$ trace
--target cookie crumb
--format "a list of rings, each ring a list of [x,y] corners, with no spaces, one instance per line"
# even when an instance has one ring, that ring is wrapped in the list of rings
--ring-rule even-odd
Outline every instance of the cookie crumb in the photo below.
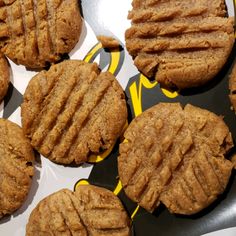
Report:
[[[118,40],[112,37],[104,36],[105,35],[101,35],[97,36],[98,41],[100,41],[103,47],[106,48],[112,49],[117,48],[121,45],[120,44]]]
[[[233,168],[236,169],[236,154],[234,154],[231,160],[232,164],[233,164]]]

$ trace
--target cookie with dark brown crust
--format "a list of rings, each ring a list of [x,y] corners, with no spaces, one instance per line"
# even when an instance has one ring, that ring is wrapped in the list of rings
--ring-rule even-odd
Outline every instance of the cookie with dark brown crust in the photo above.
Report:
[[[8,63],[6,58],[0,53],[0,103],[6,94],[8,89],[8,88],[10,80],[10,71]]]
[[[30,68],[42,68],[49,64],[54,63],[61,58],[62,54],[69,53],[74,47],[78,41],[80,36],[82,24],[82,19],[80,13],[80,9],[77,0],[12,0],[8,1],[0,1],[0,43],[1,51],[8,57],[16,63],[24,65]]]
[[[225,189],[229,179],[233,165],[224,156],[233,145],[231,134],[228,128],[221,118],[209,111],[188,105],[183,108],[177,103],[161,103],[149,109],[133,120],[124,134],[126,141],[120,145],[120,155],[118,158],[118,167],[120,179],[125,192],[129,198],[136,202],[141,206],[151,212],[162,202],[172,213],[188,215],[199,212],[213,202]]]
[[[73,192],[67,189],[64,189],[50,195],[41,201],[32,212],[29,219],[26,230],[26,236],[41,235],[74,235],[85,236],[89,235],[110,236],[126,236],[130,235],[130,220],[118,197],[116,196],[110,191],[106,189],[90,185],[81,185]]]
[[[33,165],[34,157],[33,150],[28,139],[23,135],[23,131],[19,126],[12,122],[4,119],[0,119],[0,181],[0,219],[5,215],[11,214],[21,206],[25,200],[30,188],[34,171]]]
[[[112,74],[108,72],[100,72],[96,63],[90,64],[83,61],[73,60],[60,63],[51,67],[49,71],[43,71],[37,74],[30,82],[25,92],[21,112],[23,129],[25,134],[30,138],[32,146],[40,153],[56,163],[67,164],[74,162],[78,164],[86,162],[91,154],[97,154],[108,149],[114,145],[117,139],[121,134],[127,118],[127,110],[124,92],[118,82]]]
[[[131,27],[127,30],[125,35],[127,50],[134,59],[134,63],[141,72],[148,77],[154,77],[162,86],[183,89],[202,85],[214,78],[226,62],[234,43],[234,20],[226,16],[225,0],[202,0],[198,1],[184,0],[186,1],[178,0],[165,1],[155,0],[133,0],[133,8],[128,17],[131,21]]]

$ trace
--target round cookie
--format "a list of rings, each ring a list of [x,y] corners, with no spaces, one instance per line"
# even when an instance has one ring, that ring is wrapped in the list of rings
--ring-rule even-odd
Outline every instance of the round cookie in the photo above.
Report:
[[[235,111],[236,111],[236,64],[234,64],[232,71],[230,75],[229,85],[230,93],[229,97],[232,105]]]
[[[101,73],[96,63],[90,64],[83,61],[75,60],[70,60],[52,66],[49,71],[43,71],[37,74],[30,82],[25,92],[21,112],[23,129],[25,134],[30,138],[32,146],[40,153],[56,163],[67,164],[74,162],[78,164],[86,162],[91,154],[98,154],[102,151],[108,149],[114,145],[117,139],[121,134],[127,118],[127,110],[124,92],[118,82],[112,74],[108,72]]]
[[[0,134],[1,132],[0,141],[0,219],[5,215],[13,213],[16,210],[22,205],[29,191],[32,181],[32,177],[34,173],[34,169],[32,165],[34,158],[33,150],[28,139],[24,136],[22,130],[19,126],[12,122],[4,119],[0,119]]]
[[[2,100],[6,94],[8,89],[10,78],[10,73],[8,63],[6,58],[0,53],[0,101],[2,101]]]
[[[120,145],[120,155],[118,158],[118,167],[120,179],[125,192],[128,197],[150,212],[154,211],[161,202],[173,213],[188,215],[196,213],[203,209],[213,202],[225,189],[229,179],[233,165],[230,161],[224,158],[225,153],[234,145],[228,128],[221,118],[211,112],[191,105],[186,105],[184,109],[177,103],[161,103],[149,109],[133,120],[124,134],[126,141]]]
[[[28,0],[24,1],[20,0],[11,0],[4,3],[1,0],[0,9],[0,47],[3,53],[17,64],[21,64],[31,68],[42,68],[61,59],[62,54],[69,53],[74,47],[78,41],[81,33],[82,21],[77,0],[55,0],[51,1],[45,0]]]
[[[154,77],[162,86],[181,89],[199,86],[204,84],[215,77],[225,63],[232,49],[234,42],[234,35],[233,18],[226,17],[226,9],[224,0],[217,0],[213,1],[207,0],[196,1],[188,0],[161,1],[153,0],[132,0],[133,9],[129,13],[128,18],[131,19],[131,27],[127,30],[125,35],[127,50],[134,59],[134,63],[141,72],[148,77]]]
[[[80,236],[93,235],[126,236],[130,235],[130,220],[118,197],[116,196],[110,191],[106,189],[90,185],[81,185],[73,192],[67,189],[64,189],[50,195],[41,201],[32,212],[29,219],[26,230],[26,236],[41,235],[82,235]]]

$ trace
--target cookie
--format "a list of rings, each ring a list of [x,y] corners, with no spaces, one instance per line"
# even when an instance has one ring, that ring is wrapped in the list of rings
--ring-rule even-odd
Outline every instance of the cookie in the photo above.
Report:
[[[67,164],[74,162],[78,164],[86,162],[91,154],[97,154],[108,149],[113,146],[120,135],[127,119],[127,110],[124,92],[115,78],[110,72],[103,72],[101,73],[96,63],[91,64],[77,60],[70,60],[52,66],[49,71],[43,71],[37,74],[30,82],[25,92],[21,112],[23,129],[25,134],[30,138],[32,146],[40,153],[56,163]]]
[[[75,192],[65,189],[56,192],[42,200],[31,213],[26,229],[26,236],[41,235],[98,235],[103,236],[107,235],[112,236],[126,236],[130,235],[130,220],[121,203],[117,196],[114,195],[111,191],[98,187],[90,185],[82,185],[77,188]]]
[[[99,40],[104,48],[115,49],[119,48],[120,44],[118,40],[112,37],[105,36],[103,35],[99,35],[98,37],[97,35],[98,42]]]
[[[234,42],[234,37],[233,18],[226,17],[226,9],[224,0],[218,0],[212,1],[208,0],[192,1],[188,0],[184,1],[180,0],[169,1],[149,0],[132,0],[133,9],[129,13],[128,18],[131,19],[131,27],[125,32],[126,44],[127,50],[134,59],[134,63],[141,72],[149,78],[154,77],[162,86],[181,89],[199,86],[204,84],[214,78],[224,65],[232,49]]]
[[[22,130],[19,126],[12,122],[4,119],[0,119],[0,134],[1,132],[0,141],[0,219],[5,215],[13,213],[16,210],[22,205],[29,191],[31,185],[32,179],[34,172],[33,163],[34,159],[34,155],[29,141],[23,134]]]
[[[7,92],[10,80],[10,73],[8,63],[5,57],[0,53],[0,101],[2,101],[2,100],[6,94]]]
[[[62,54],[69,53],[74,47],[78,41],[81,32],[82,22],[80,11],[77,0],[37,0],[11,0],[9,1],[1,1],[0,6],[0,46],[3,53],[17,64],[21,64],[31,68],[42,68],[61,59]]]
[[[120,155],[118,158],[118,167],[120,179],[125,192],[129,198],[136,202],[148,211],[153,212],[161,202],[173,213],[188,215],[199,212],[213,202],[219,194],[223,193],[230,177],[233,164],[228,160],[223,157],[233,145],[231,134],[228,128],[221,118],[211,112],[191,105],[186,105],[184,109],[177,103],[161,103],[149,109],[133,120],[124,134],[126,141],[120,145]]]
[[[234,64],[232,71],[230,75],[229,85],[230,93],[229,97],[234,110],[236,111],[236,64]]]

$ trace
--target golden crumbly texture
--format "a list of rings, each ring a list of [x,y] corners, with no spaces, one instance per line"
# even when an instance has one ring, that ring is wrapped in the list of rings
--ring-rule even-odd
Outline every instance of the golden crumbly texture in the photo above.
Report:
[[[31,68],[40,68],[45,67],[48,63],[53,63],[59,60],[62,54],[70,52],[76,44],[80,36],[82,21],[77,0],[0,0],[0,46],[3,53],[16,63],[24,65]]]
[[[134,63],[141,72],[148,77],[153,77],[164,86],[182,89],[186,88],[199,86],[209,81],[218,73],[225,63],[232,49],[234,42],[234,37],[233,18],[226,17],[225,0],[200,0],[196,1],[190,0],[133,0],[133,9],[129,13],[128,17],[131,21],[132,25],[126,32],[125,36],[127,49],[134,59]]]
[[[58,163],[68,164],[74,161],[79,164],[87,161],[90,154],[95,154],[108,149],[114,144],[121,133],[127,118],[127,111],[124,93],[118,82],[112,74],[108,72],[100,72],[96,63],[90,64],[82,61],[70,60],[58,64],[51,67],[49,71],[43,71],[37,74],[30,82],[24,95],[24,100],[22,106],[22,122],[24,133],[30,138],[32,146],[40,153],[51,160]]]
[[[5,215],[13,213],[16,210],[22,205],[27,195],[31,185],[31,182],[34,171],[32,164],[34,160],[34,155],[29,140],[24,136],[21,128],[17,125],[7,120],[0,119],[0,179],[0,219]]]
[[[65,189],[59,191],[47,197],[40,202],[32,212],[29,219],[26,229],[26,236],[33,236],[37,235],[41,236],[45,235],[55,235],[94,236],[126,236],[130,235],[130,220],[119,199],[111,191],[95,186],[89,185],[87,186],[79,186],[75,192]]]
[[[103,47],[106,48],[112,49],[119,48],[120,44],[119,41],[114,38],[106,36],[100,35],[98,36],[97,37],[98,41],[100,41]]]
[[[236,64],[234,64],[230,77],[229,84],[230,93],[229,97],[232,105],[235,111],[236,111]]]
[[[234,169],[236,169],[236,154],[234,154],[232,158],[231,159],[231,160],[233,164]]]
[[[231,172],[233,166],[231,162],[224,158],[225,153],[234,145],[228,128],[220,117],[208,111],[189,105],[183,109],[178,103],[161,103],[146,111],[138,117],[134,119],[124,134],[126,141],[120,145],[120,154],[118,161],[119,176],[125,191],[128,197],[146,209],[151,212],[162,202],[173,213],[188,215],[196,213],[205,208],[216,199],[218,195],[224,191],[228,182]]]
[[[0,53],[0,103],[6,94],[8,89],[10,79],[10,75],[8,63],[5,57]]]

